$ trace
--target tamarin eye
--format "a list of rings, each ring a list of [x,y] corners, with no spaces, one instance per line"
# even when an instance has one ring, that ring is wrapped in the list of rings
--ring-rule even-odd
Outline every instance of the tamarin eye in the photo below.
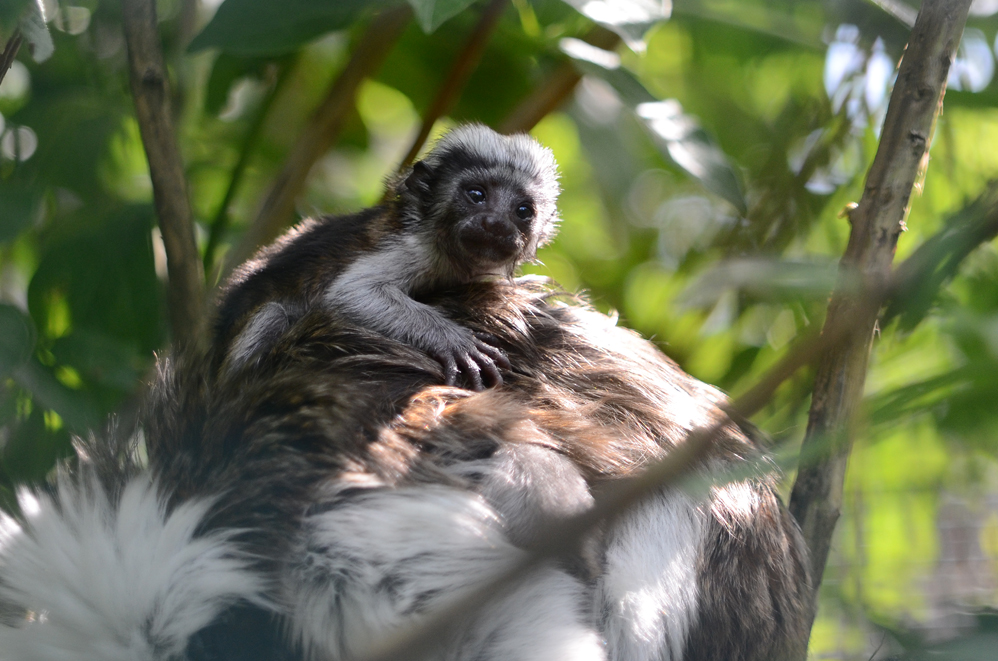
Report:
[[[480,204],[484,202],[486,198],[485,192],[481,188],[477,187],[471,187],[466,190],[467,195],[472,202],[476,204]]]
[[[516,212],[517,217],[523,220],[530,219],[528,218],[532,217],[534,212],[532,207],[527,204],[522,204],[517,207]]]

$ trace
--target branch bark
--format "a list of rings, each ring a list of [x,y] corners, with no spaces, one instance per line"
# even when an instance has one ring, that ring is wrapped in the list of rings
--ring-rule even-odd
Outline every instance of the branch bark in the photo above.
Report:
[[[405,157],[401,161],[398,170],[403,170],[413,162],[425,143],[435,123],[450,110],[473,72],[480,62],[491,35],[494,31],[509,0],[492,0],[484,9],[474,29],[466,41],[464,46],[455,58],[451,69],[424,115],[420,129]]]
[[[861,274],[867,291],[880,291],[888,284],[895,248],[907,215],[912,187],[924,164],[935,121],[941,105],[950,64],[960,39],[971,0],[925,0],[914,25],[891,98],[878,150],[867,177],[863,195],[857,207],[849,215],[853,230],[839,268]],[[818,459],[800,467],[791,497],[790,510],[799,523],[811,553],[813,586],[820,586],[835,524],[840,512],[845,471],[851,444],[849,423],[862,397],[868,360],[879,309],[841,288],[831,299],[824,329],[848,325],[849,333],[836,350],[827,353],[818,366],[802,454]]]
[[[412,12],[407,4],[383,12],[373,19],[354,51],[350,60],[331,86],[322,102],[292,148],[280,173],[276,176],[254,220],[228,258],[226,268],[230,269],[250,257],[257,247],[272,240],[291,222],[296,199],[304,187],[308,175],[314,165],[338,139],[354,106],[357,92],[362,82],[378,69],[410,20]]]
[[[529,132],[546,116],[559,108],[572,93],[583,76],[571,62],[566,61],[560,64],[534,88],[532,92],[520,102],[503,121],[498,128],[499,133],[507,134]],[[586,42],[605,50],[612,50],[620,44],[620,38],[616,33],[596,25],[582,38]]]
[[[189,200],[185,175],[174,128],[166,66],[164,61],[153,0],[122,0],[123,16],[130,71],[130,80],[139,126],[149,165],[158,219],[165,246],[168,266],[168,300],[173,341],[180,349],[203,341],[202,332],[205,321],[205,303],[202,268],[194,237],[193,218]]]

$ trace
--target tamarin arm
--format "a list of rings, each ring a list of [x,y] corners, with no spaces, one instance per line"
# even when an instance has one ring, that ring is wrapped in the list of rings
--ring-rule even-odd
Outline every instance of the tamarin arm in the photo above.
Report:
[[[438,309],[414,300],[410,295],[420,273],[432,272],[425,258],[420,258],[412,244],[396,244],[361,257],[349,266],[327,289],[325,303],[361,325],[426,352],[443,365],[447,385],[455,385],[459,374],[465,374],[474,389],[481,390],[487,385],[496,385],[502,382],[500,367],[509,369],[508,360],[500,351],[470,331],[444,316]]]

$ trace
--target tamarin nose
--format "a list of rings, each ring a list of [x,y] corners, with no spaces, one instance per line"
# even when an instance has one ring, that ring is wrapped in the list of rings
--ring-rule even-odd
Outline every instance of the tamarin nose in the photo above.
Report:
[[[509,224],[504,219],[491,215],[486,215],[481,220],[481,227],[487,232],[499,236],[507,236],[510,232]]]

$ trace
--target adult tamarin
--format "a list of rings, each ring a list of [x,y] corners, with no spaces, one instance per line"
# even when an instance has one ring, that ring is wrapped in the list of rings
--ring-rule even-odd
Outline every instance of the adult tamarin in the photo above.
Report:
[[[0,523],[0,611],[14,626],[0,624],[0,651],[57,644],[101,650],[102,658],[251,658],[246,641],[264,658],[357,658],[476,587],[490,572],[516,559],[548,520],[567,517],[591,505],[590,488],[640,469],[684,442],[692,430],[724,420],[722,394],[687,375],[649,343],[581,303],[534,282],[493,279],[429,287],[415,295],[455,327],[480,335],[510,360],[501,388],[477,392],[447,386],[447,366],[429,351],[322,303],[322,296],[296,301],[264,294],[238,315],[227,347],[238,346],[247,321],[272,302],[293,312],[244,358],[225,349],[222,370],[195,358],[176,365],[165,363],[145,426],[150,467],[123,488],[60,486],[58,508],[44,499],[34,501],[27,524]],[[590,554],[575,565],[551,566],[500,598],[443,641],[434,659],[765,660],[801,657],[807,638],[809,583],[801,535],[780,503],[769,475],[693,493],[665,488],[592,541]],[[708,475],[760,457],[760,451],[740,427],[728,422],[701,472]],[[113,474],[99,451],[88,454]],[[64,590],[77,601],[57,598]]]
[[[389,184],[389,202],[354,215],[306,221],[240,267],[225,287],[220,302],[215,336],[216,359],[235,369],[255,359],[306,310],[322,308],[428,353],[444,366],[446,384],[453,385],[462,373],[470,386],[479,389],[502,382],[500,368],[510,367],[486,336],[475,335],[417,299],[426,292],[458,286],[488,277],[511,278],[518,265],[534,258],[537,249],[553,237],[557,222],[557,169],[551,152],[526,135],[503,136],[482,125],[465,125],[446,134],[423,160]]]

